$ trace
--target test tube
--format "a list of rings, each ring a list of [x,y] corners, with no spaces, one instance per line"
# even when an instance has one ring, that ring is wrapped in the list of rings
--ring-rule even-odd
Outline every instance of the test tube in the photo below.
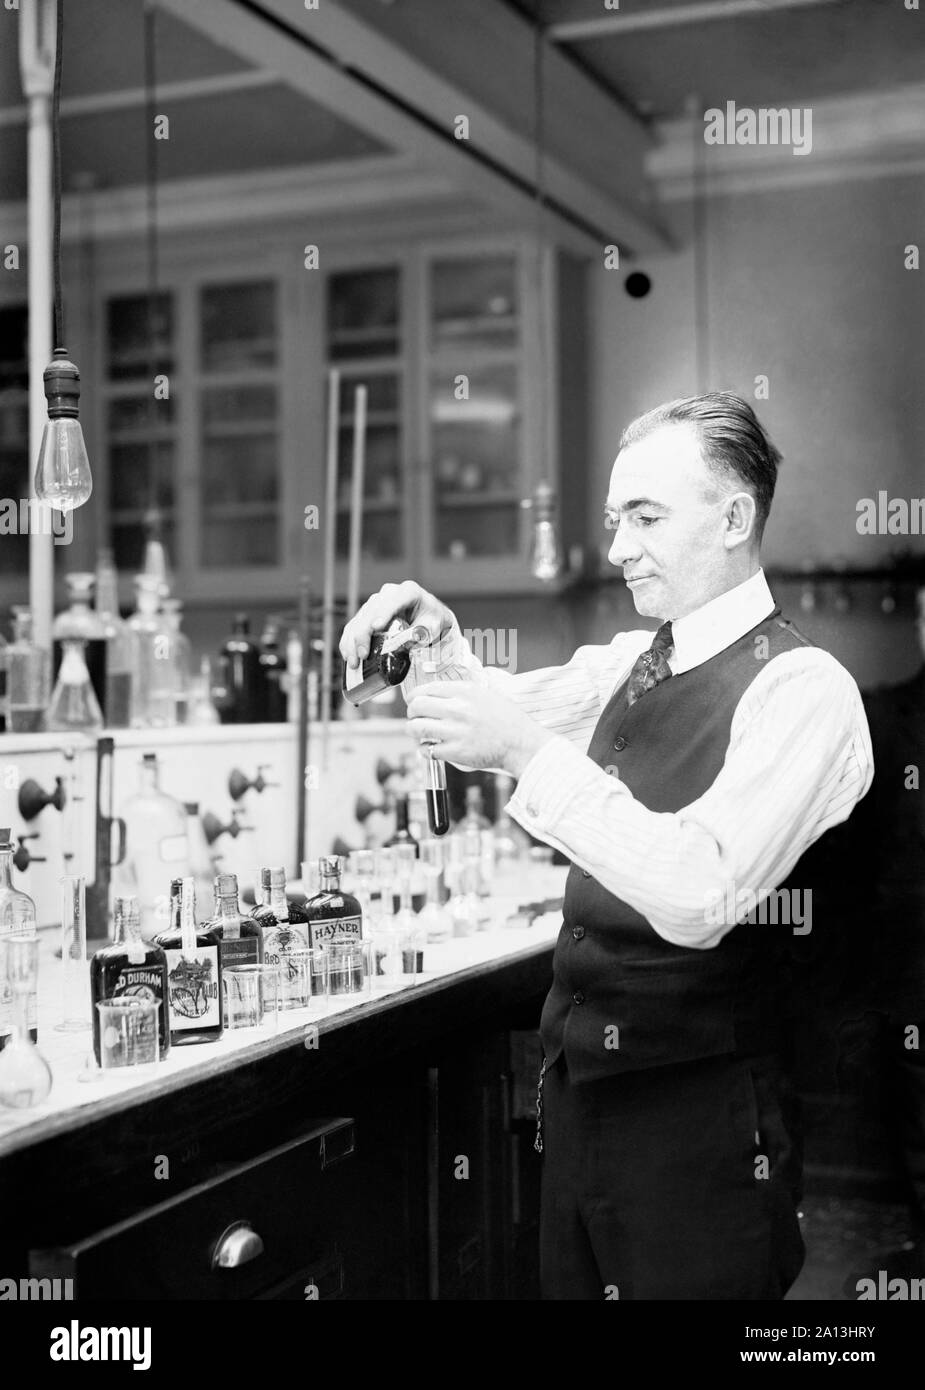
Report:
[[[450,825],[445,761],[433,756],[432,750],[428,748],[425,760],[425,793],[428,822],[431,833],[436,836],[444,835],[448,830]]]

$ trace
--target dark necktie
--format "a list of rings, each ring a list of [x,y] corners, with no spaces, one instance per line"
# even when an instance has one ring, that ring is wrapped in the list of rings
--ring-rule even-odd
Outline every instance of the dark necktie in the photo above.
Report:
[[[649,648],[638,657],[632,669],[626,688],[626,703],[630,706],[644,694],[673,675],[666,659],[673,648],[672,627],[670,620],[659,627]]]

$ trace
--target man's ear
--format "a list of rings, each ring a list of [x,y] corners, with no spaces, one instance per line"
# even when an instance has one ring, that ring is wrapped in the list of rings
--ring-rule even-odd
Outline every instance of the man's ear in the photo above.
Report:
[[[747,492],[735,493],[728,501],[724,514],[727,529],[724,538],[725,547],[731,550],[745,543],[754,537],[757,519],[757,514],[755,498]]]

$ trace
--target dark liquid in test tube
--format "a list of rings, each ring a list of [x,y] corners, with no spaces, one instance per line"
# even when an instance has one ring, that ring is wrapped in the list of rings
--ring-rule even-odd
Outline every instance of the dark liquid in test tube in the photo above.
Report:
[[[431,833],[437,837],[448,832],[450,825],[448,803],[448,794],[446,788],[427,788],[425,791],[428,822]]]

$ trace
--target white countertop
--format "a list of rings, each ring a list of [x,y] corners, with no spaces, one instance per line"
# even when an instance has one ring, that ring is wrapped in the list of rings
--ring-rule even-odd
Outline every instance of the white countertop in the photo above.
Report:
[[[370,993],[312,1002],[310,1008],[279,1013],[276,1032],[266,1028],[228,1031],[215,1043],[171,1048],[167,1057],[152,1068],[119,1070],[102,1076],[95,1068],[90,1028],[82,1032],[55,1031],[60,1017],[60,962],[53,957],[58,933],[44,932],[40,967],[39,1048],[53,1072],[53,1086],[46,1101],[26,1111],[0,1107],[0,1156],[155,1097],[295,1045],[301,1035],[307,1050],[317,1046],[324,1034],[353,1020],[361,1010],[370,1013],[388,1010],[419,990],[439,990],[463,974],[531,954],[553,943],[561,925],[561,911],[549,912],[528,927],[503,925],[516,908],[518,898],[491,900],[493,923],[491,929],[441,944],[426,945],[424,974],[402,977],[401,983],[377,983]],[[564,887],[565,871],[555,871]]]

